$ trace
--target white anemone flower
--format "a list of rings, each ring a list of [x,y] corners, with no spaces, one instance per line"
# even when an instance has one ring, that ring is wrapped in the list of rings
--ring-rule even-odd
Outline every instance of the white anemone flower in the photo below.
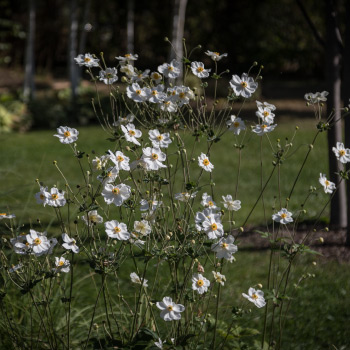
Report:
[[[241,207],[241,201],[239,200],[233,200],[232,196],[230,195],[226,195],[228,196],[222,196],[223,200],[224,207],[228,210],[231,211],[238,211]]]
[[[173,302],[171,297],[164,297],[161,302],[157,302],[156,305],[161,311],[160,316],[164,321],[168,321],[179,320],[181,319],[181,314],[185,309],[185,307],[181,304],[177,304]]]
[[[211,250],[215,252],[216,252],[216,257],[219,259],[224,258],[228,260],[232,260],[232,255],[238,251],[238,247],[232,243],[235,241],[233,236],[230,235],[226,238],[222,238],[216,243],[215,243],[211,246]]]
[[[210,172],[214,169],[214,165],[210,162],[208,156],[206,154],[202,153],[201,154],[198,158],[198,162],[199,166],[205,170],[205,171]]]
[[[125,200],[129,198],[131,194],[131,190],[130,186],[123,184],[116,185],[110,184],[106,184],[102,192],[101,193],[104,198],[105,202],[109,205],[113,203],[113,204],[117,206],[121,206]]]
[[[134,272],[133,271],[130,275],[131,280],[133,283],[142,285],[144,287],[148,287],[148,280],[146,279],[142,279]]]
[[[259,136],[263,136],[265,134],[270,132],[274,130],[277,125],[278,124],[269,125],[271,124],[262,123],[264,124],[258,124],[253,127],[252,131],[258,135]]]
[[[158,347],[159,349],[163,349],[163,344],[167,342],[165,340],[164,342],[159,338],[158,337],[158,342],[154,342],[154,345]]]
[[[65,126],[60,126],[57,130],[58,134],[55,134],[54,136],[59,138],[59,141],[64,144],[69,144],[74,142],[77,141],[79,133],[76,129]]]
[[[47,199],[47,203],[49,206],[58,207],[64,206],[66,204],[66,200],[64,197],[64,191],[60,191],[55,187],[54,187],[50,189],[50,192],[46,192]]]
[[[188,87],[181,85],[183,86],[177,86],[174,88],[175,94],[176,95],[172,95],[174,99],[173,103],[174,102],[178,102],[177,103],[179,106],[180,107],[184,105],[185,104],[189,104],[190,100],[195,98],[193,91]]]
[[[276,110],[276,106],[272,104],[265,102],[256,101],[256,102],[258,109],[261,108],[267,108],[271,111],[275,111]]]
[[[327,179],[325,174],[320,173],[319,182],[323,187],[326,194],[327,193],[332,193],[336,188],[336,184],[328,180]]]
[[[131,113],[124,117],[123,116],[119,116],[118,119],[111,125],[116,126],[124,125],[126,124],[134,122],[135,116]]]
[[[51,269],[55,272],[61,272],[68,273],[70,270],[70,261],[66,259],[63,257],[57,258],[59,257],[55,257],[55,268]]]
[[[105,167],[106,167],[108,161],[110,156],[108,155],[104,155],[100,157],[96,157],[92,160],[92,164],[93,170],[97,170],[97,171],[101,170]]]
[[[159,84],[162,80],[163,79],[162,75],[157,72],[152,72],[150,75],[151,79],[157,84]]]
[[[121,170],[130,171],[130,167],[129,164],[130,158],[124,155],[121,151],[116,151],[114,154],[110,149],[108,152],[110,156],[110,160],[114,163],[117,170]]]
[[[72,250],[73,253],[79,253],[79,248],[76,244],[76,240],[72,238],[69,237],[67,233],[63,233],[62,236],[63,242],[65,242],[61,245],[66,249],[69,250]]]
[[[282,208],[279,212],[272,215],[272,219],[275,221],[280,223],[281,224],[287,224],[293,222],[292,213],[287,210],[286,208]]]
[[[29,253],[30,249],[30,245],[26,240],[26,236],[24,233],[14,238],[12,238],[11,237],[10,242],[13,246],[14,252],[17,254],[24,255]]]
[[[258,85],[257,81],[256,83],[253,78],[248,76],[247,73],[243,73],[241,77],[241,78],[237,75],[233,75],[232,78],[229,83],[234,92],[237,96],[241,96],[245,98],[248,98],[252,96],[252,95],[256,90],[258,86]]]
[[[336,147],[333,147],[332,150],[335,154],[337,158],[341,163],[345,164],[349,162],[350,162],[350,149],[344,147],[344,144],[340,142],[337,142]]]
[[[130,142],[131,142],[139,146],[141,145],[139,141],[137,139],[141,137],[142,136],[142,132],[140,130],[136,129],[134,124],[129,123],[129,124],[125,125],[127,126],[121,125],[121,128],[127,141]]]
[[[219,213],[213,212],[211,209],[207,208],[201,212],[197,212],[195,217],[196,229],[199,231],[204,231],[207,235],[209,239],[215,239],[219,237],[222,237],[224,234],[223,226],[221,222],[221,216]]]
[[[151,210],[151,212],[155,211],[159,206],[163,204],[163,202],[162,201],[158,201],[155,199],[151,200],[153,201],[148,201],[145,199],[141,199],[140,202],[140,211],[146,211]]]
[[[0,213],[0,220],[5,219],[11,219],[17,217],[13,214],[3,213]]]
[[[157,85],[157,86],[150,88],[146,88],[145,90],[147,98],[148,101],[152,103],[159,104],[163,102],[166,99],[167,95],[163,92],[164,88],[164,85]]]
[[[174,199],[177,200],[181,201],[186,202],[191,199],[196,197],[197,192],[193,192],[192,194],[187,192],[183,192],[181,193],[177,193],[174,195]]]
[[[140,82],[142,81],[149,76],[149,74],[150,70],[148,69],[147,68],[144,72],[140,71],[134,74],[131,78],[131,79],[133,82],[137,81],[135,82]]]
[[[119,240],[127,240],[130,238],[130,234],[127,229],[127,227],[125,223],[118,222],[117,220],[113,220],[105,223],[105,230],[107,234],[110,238],[115,238]]]
[[[266,303],[264,296],[264,293],[260,290],[256,290],[253,288],[249,288],[248,293],[248,295],[244,293],[242,293],[242,296],[247,299],[253,303],[259,308],[265,307]]]
[[[246,127],[244,122],[241,118],[234,116],[236,115],[232,115],[229,117],[231,118],[226,121],[227,126],[229,127],[229,131],[232,131],[235,135],[239,135],[242,130],[246,130]]]
[[[223,57],[227,57],[228,55],[227,53],[221,54],[218,52],[213,52],[208,50],[204,53],[207,55],[214,61],[218,61],[222,59]]]
[[[177,78],[180,74],[181,70],[180,71],[181,63],[175,59],[174,59],[170,62],[172,63],[165,63],[159,66],[158,65],[158,70],[160,73],[164,75],[164,77],[173,79]]]
[[[132,85],[127,87],[126,92],[127,90],[127,96],[135,102],[139,103],[141,102],[145,102],[147,99],[147,94],[145,88],[141,88],[138,83],[133,83]]]
[[[151,141],[154,148],[168,148],[168,147],[172,142],[171,138],[170,140],[170,135],[169,133],[165,133],[161,134],[158,129],[153,129],[155,130],[149,130],[149,137]]]
[[[224,274],[223,276],[220,272],[212,271],[215,281],[215,282],[220,283],[223,287],[224,285],[224,284],[226,280],[226,278]]]
[[[22,268],[23,266],[23,264],[19,263],[21,264],[13,265],[12,266],[12,267],[8,269],[8,272],[11,273],[15,272]]]
[[[89,211],[86,215],[82,216],[82,220],[84,221],[86,225],[91,227],[92,226],[96,224],[102,223],[103,222],[103,218],[97,213],[97,210],[91,210],[93,211]]]
[[[115,83],[118,79],[117,73],[117,69],[115,68],[106,68],[105,70],[101,70],[99,73],[99,80],[103,82],[107,85],[109,85]]]
[[[258,111],[256,111],[256,116],[262,119],[263,122],[267,124],[272,124],[274,121],[275,114],[273,113],[272,112],[269,108],[265,107],[258,107]]]
[[[121,66],[120,69],[121,72],[127,75],[128,78],[132,78],[136,73],[135,72],[134,66],[130,64],[125,64]]]
[[[174,103],[172,101],[170,97],[167,97],[160,105],[160,109],[167,112],[172,113],[176,112],[177,110],[177,105]]]
[[[211,196],[206,193],[203,193],[202,198],[201,205],[205,207],[207,207],[213,210],[218,210],[220,209],[213,200]]]
[[[161,162],[166,161],[166,154],[162,152],[160,148],[156,148],[146,147],[148,148],[143,148],[143,153],[142,157],[143,161],[147,163],[148,170],[159,170],[160,168],[164,168],[167,166]]]
[[[101,175],[97,176],[97,179],[104,184],[109,183],[110,183],[114,182],[118,175],[119,175],[119,171],[117,167],[111,167],[106,170],[105,176]]]
[[[48,253],[51,247],[50,241],[46,238],[46,233],[41,233],[34,230],[30,229],[30,233],[26,235],[26,240],[35,255],[38,256]]]
[[[35,194],[35,197],[38,204],[43,204],[45,207],[48,202],[48,199],[47,199],[49,195],[48,190],[48,188],[43,186],[40,186],[40,191]]]
[[[310,93],[306,93],[304,96],[305,100],[313,104],[315,104],[321,102],[325,102],[327,101],[327,97],[329,93],[330,92],[324,91],[322,92]]]
[[[198,294],[203,294],[208,291],[209,285],[210,287],[210,281],[207,279],[201,274],[197,273],[195,273],[192,277],[192,289],[198,292]]]
[[[75,62],[80,66],[93,67],[98,67],[99,65],[99,59],[93,57],[91,54],[87,53],[85,54],[81,54],[74,58]]]
[[[114,57],[118,60],[122,62],[120,63],[124,62],[129,61],[136,61],[138,59],[138,55],[136,54],[128,53],[123,56]]]
[[[146,220],[142,220],[140,221],[135,221],[134,224],[134,230],[138,233],[139,233],[144,236],[150,234],[152,230],[150,224],[149,226],[149,222]]]
[[[195,61],[191,63],[191,69],[193,74],[198,77],[202,79],[202,78],[206,78],[209,77],[209,72],[210,74],[211,69],[205,69],[204,67],[204,63]]]

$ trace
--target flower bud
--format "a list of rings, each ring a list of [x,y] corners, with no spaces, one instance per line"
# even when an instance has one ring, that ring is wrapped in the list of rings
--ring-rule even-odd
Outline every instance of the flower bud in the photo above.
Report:
[[[319,238],[320,243],[324,243],[324,238],[322,237]]]
[[[257,287],[261,289],[263,286],[260,282],[258,285],[257,283]]]

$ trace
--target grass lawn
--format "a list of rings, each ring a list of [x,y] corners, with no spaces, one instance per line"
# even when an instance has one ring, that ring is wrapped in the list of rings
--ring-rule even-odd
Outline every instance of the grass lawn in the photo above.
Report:
[[[50,188],[55,184],[59,188],[64,188],[65,181],[52,163],[55,159],[73,189],[82,182],[80,167],[69,146],[63,145],[53,136],[56,130],[36,131],[18,135],[0,135],[1,151],[0,211],[15,213],[18,225],[33,223],[40,217],[44,229],[58,233],[53,209],[36,204],[34,194],[38,191],[37,178]],[[283,336],[283,349],[289,350],[350,349],[350,328],[347,324],[350,316],[350,272],[348,264],[331,261],[321,258],[302,256],[291,274],[291,288],[301,275],[307,272],[313,273],[317,277],[306,280],[295,292]],[[264,194],[264,202],[260,201],[247,223],[250,227],[270,223],[274,205],[279,208],[279,190],[281,195],[281,202],[284,203],[316,132],[315,120],[288,120],[280,124],[270,136],[270,140],[275,148],[277,137],[282,145],[293,137],[296,124],[299,128],[291,152],[281,166],[279,186],[276,171]],[[262,175],[262,183],[264,184],[273,168],[272,163],[275,159],[268,140],[264,138],[260,149],[260,138],[254,137],[246,140],[242,155],[241,171],[238,196],[242,203],[242,208],[235,217],[237,227],[243,223],[258,197],[261,185],[260,151],[264,160]],[[244,301],[240,295],[256,282],[265,285],[269,252],[264,250],[251,251],[243,250],[237,253],[235,263],[227,265],[224,272],[228,280],[223,290],[221,307],[227,313],[233,305],[241,306]],[[214,145],[209,158],[215,167],[212,180],[215,184],[215,200],[220,203],[222,195],[233,194],[236,186],[238,163],[238,152],[234,145],[237,141],[233,134],[226,133],[219,144]],[[326,135],[320,134],[307,162],[305,170],[295,188],[289,207],[291,211],[299,210],[308,193],[310,186],[320,187],[318,181],[320,172],[328,174]],[[81,280],[77,283],[72,307],[82,311],[76,318],[72,338],[86,332],[87,322],[90,318],[92,308],[94,283],[99,284],[98,275],[85,279],[82,274]],[[99,155],[103,154],[109,149],[114,149],[115,145],[106,139],[107,135],[98,127],[79,127],[78,149],[94,157],[92,151]],[[306,203],[307,219],[314,220],[329,198],[322,190],[318,190]],[[263,311],[252,307],[252,315],[243,319],[247,326],[258,328],[263,316]],[[204,173],[201,181],[209,186],[203,188],[201,192],[210,192],[210,174]],[[130,270],[126,266],[125,270],[120,272],[120,278],[125,281],[129,279]],[[197,160],[191,166],[194,181],[199,173]],[[125,293],[131,301],[134,297],[134,292],[125,288]],[[176,158],[173,147],[169,151],[169,159]],[[322,214],[322,220],[327,221],[328,210]],[[84,171],[88,170],[85,156],[83,161]],[[182,184],[180,179],[176,189],[182,191]],[[201,149],[206,149],[205,140],[201,140]],[[191,136],[184,133],[183,137],[186,141]],[[194,156],[195,160],[200,153],[198,149]],[[96,323],[101,322],[97,312]],[[316,258],[318,265],[311,264]],[[152,280],[152,272],[148,278]]]

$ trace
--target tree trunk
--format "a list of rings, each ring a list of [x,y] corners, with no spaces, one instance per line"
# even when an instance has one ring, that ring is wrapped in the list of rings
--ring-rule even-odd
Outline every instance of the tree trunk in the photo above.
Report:
[[[345,20],[346,26],[344,47],[343,62],[343,74],[342,95],[344,106],[345,107],[350,105],[350,49],[350,0],[346,0],[346,16]],[[350,246],[350,183],[348,179],[347,184],[347,232],[346,245]],[[348,115],[345,119],[345,147],[350,149],[350,116]],[[347,166],[347,170],[350,170],[350,165],[348,162]]]
[[[25,75],[23,93],[23,98],[25,102],[35,98],[35,56],[34,52],[35,40],[35,30],[36,8],[36,0],[29,0],[29,20],[27,40],[26,45],[25,68]]]
[[[128,2],[127,15],[127,53],[134,53],[134,0],[129,0]]]
[[[327,0],[326,13],[327,23],[326,60],[327,90],[330,92],[327,104],[327,115],[334,111],[334,120],[338,120],[341,114],[340,107],[341,109],[341,47],[339,41],[339,32],[336,21],[337,12],[336,11],[335,1]],[[344,180],[340,185],[331,202],[331,209],[330,226],[334,228],[339,228],[346,227],[347,223],[346,193]],[[342,124],[339,120],[332,128],[328,133],[328,152],[330,176],[330,180],[338,184],[340,181],[340,176],[336,175],[341,169],[340,163],[336,158],[332,150],[338,141],[342,142]]]
[[[183,43],[182,41],[184,33],[185,19],[187,0],[174,0],[173,22],[172,35],[172,42],[173,48],[171,48],[169,57],[169,61],[175,58],[181,61],[183,57]],[[182,77],[182,71],[179,78],[180,80]]]
[[[71,94],[72,108],[75,109],[77,93],[78,85],[78,72],[77,66],[74,60],[75,57],[77,57],[77,35],[78,31],[77,8],[77,0],[71,0],[70,5],[71,6],[70,11],[70,26],[69,49],[69,72],[71,87]]]

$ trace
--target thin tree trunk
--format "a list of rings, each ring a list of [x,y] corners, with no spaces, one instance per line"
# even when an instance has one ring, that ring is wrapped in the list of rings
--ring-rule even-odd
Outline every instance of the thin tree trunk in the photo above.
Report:
[[[350,70],[350,0],[346,0],[346,16],[345,20],[346,26],[343,62],[343,74],[342,95],[344,106],[350,107]],[[350,184],[348,179],[347,184],[347,232],[346,245],[350,246]],[[350,149],[350,115],[345,118],[345,147]],[[348,162],[347,166],[347,170],[350,170],[350,165]]]
[[[127,53],[134,53],[134,0],[130,0],[128,1],[127,14]]]
[[[172,44],[174,49],[171,48],[169,59],[170,61],[175,58],[181,61],[183,56],[183,42],[182,40],[184,35],[185,17],[186,12],[187,0],[174,0],[173,22],[172,35]],[[180,80],[182,77],[182,72],[179,78]]]
[[[77,92],[78,86],[78,79],[77,66],[74,59],[77,55],[77,35],[78,31],[77,8],[77,0],[71,0],[70,5],[71,6],[70,11],[70,28],[69,51],[69,72],[71,87],[71,92],[72,106],[74,110],[76,103]]]
[[[341,47],[339,41],[339,32],[336,21],[336,13],[335,1],[327,0],[326,12],[327,20],[326,62],[327,78],[327,89],[330,93],[327,104],[327,115],[334,111],[334,120],[338,120],[341,114],[340,107],[341,109]],[[344,180],[340,185],[336,193],[333,197],[331,203],[331,212],[330,223],[331,227],[338,228],[346,227],[347,223],[346,193]],[[328,145],[329,155],[328,153],[329,162],[330,178],[332,182],[340,183],[340,176],[336,175],[341,169],[340,165],[331,149],[338,143],[342,141],[342,123],[338,121],[328,133]]]
[[[23,98],[26,102],[30,100],[35,98],[35,54],[34,50],[35,44],[35,33],[36,11],[36,0],[29,0],[29,18],[28,33],[26,45],[25,68],[25,75],[23,93]]]

